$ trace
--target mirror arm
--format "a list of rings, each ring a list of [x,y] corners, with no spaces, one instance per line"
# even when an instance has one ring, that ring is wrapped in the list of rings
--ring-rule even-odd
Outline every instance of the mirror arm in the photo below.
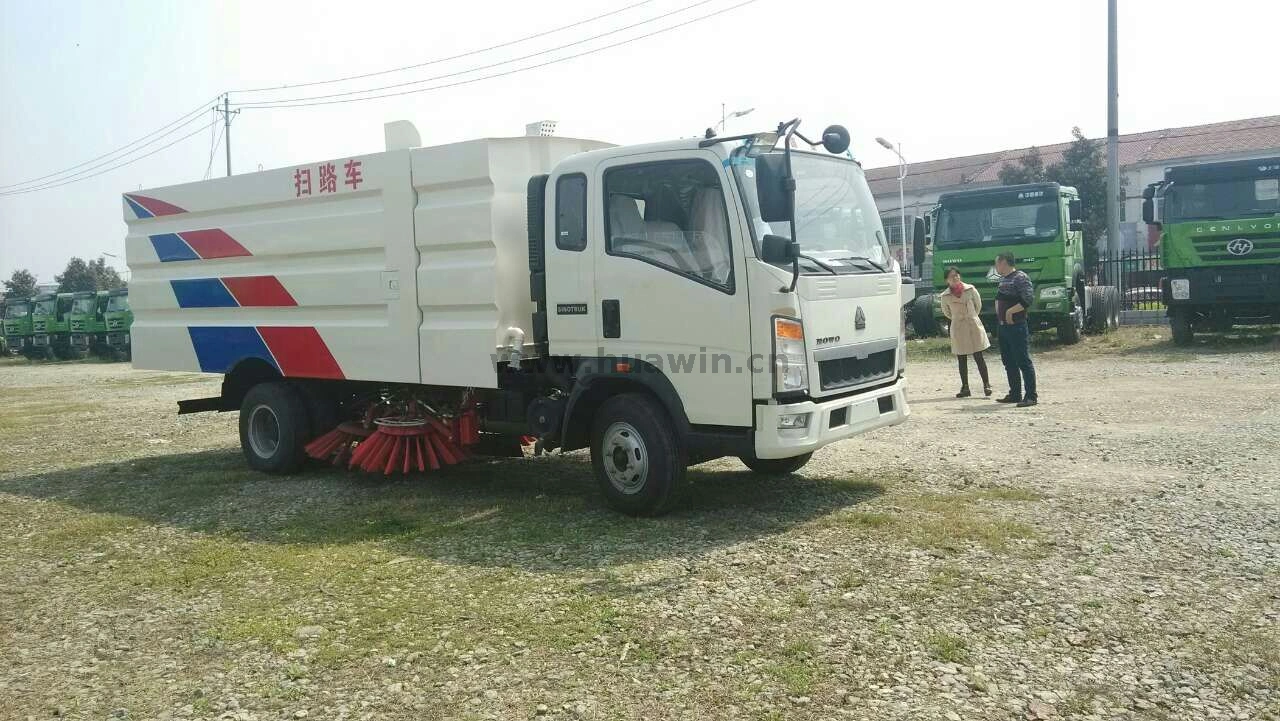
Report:
[[[800,121],[799,117],[785,123],[780,123],[778,130],[779,135],[783,137],[784,149],[784,161],[785,175],[783,179],[784,187],[788,195],[790,210],[789,226],[791,240],[798,245],[797,231],[795,219],[795,196],[796,184],[792,171],[791,138],[797,132]],[[799,259],[797,255],[793,258],[792,271],[792,279],[789,287],[786,292],[791,293],[795,292],[800,272]]]

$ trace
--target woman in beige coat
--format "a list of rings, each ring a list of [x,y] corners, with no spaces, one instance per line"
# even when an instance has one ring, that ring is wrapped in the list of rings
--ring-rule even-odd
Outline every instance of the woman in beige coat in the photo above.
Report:
[[[961,398],[970,397],[967,357],[972,355],[982,380],[984,394],[989,397],[993,394],[983,353],[990,345],[987,333],[979,317],[982,302],[980,294],[974,286],[963,282],[958,269],[952,266],[947,268],[945,277],[948,288],[941,293],[941,307],[943,315],[950,321],[950,337],[952,352],[957,356],[962,387],[955,397]]]

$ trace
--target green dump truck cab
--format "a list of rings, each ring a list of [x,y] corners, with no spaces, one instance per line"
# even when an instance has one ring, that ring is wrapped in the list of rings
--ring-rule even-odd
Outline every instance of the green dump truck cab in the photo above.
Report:
[[[106,354],[126,360],[131,359],[131,328],[133,320],[133,313],[130,307],[127,288],[108,291],[104,312]]]
[[[79,357],[84,357],[97,348],[105,338],[105,320],[101,312],[105,309],[107,297],[105,292],[78,292],[73,294],[72,305],[69,314],[69,338],[70,354]]]
[[[27,354],[32,334],[32,323],[31,312],[34,304],[29,300],[7,299],[2,324],[8,352]]]
[[[33,351],[32,356],[49,359],[70,357],[70,312],[73,301],[73,293],[50,294],[38,294],[33,300],[32,322],[33,326],[32,347]]]
[[[1018,268],[1029,275],[1035,286],[1036,297],[1027,318],[1033,330],[1055,329],[1063,343],[1077,343],[1084,329],[1102,333],[1115,328],[1119,323],[1120,297],[1116,288],[1090,285],[1085,265],[1082,209],[1077,189],[1055,183],[1038,183],[943,193],[932,215],[932,295],[918,299],[912,309],[913,323],[918,330],[925,326],[945,332],[939,293],[946,289],[945,274],[949,266],[958,268],[965,282],[975,286],[983,298],[981,317],[988,330],[996,328],[995,298],[999,277],[995,271],[995,257],[1001,253],[1012,253],[1018,260]]]
[[[1254,325],[1280,322],[1280,157],[1172,167],[1166,169],[1164,181],[1148,186],[1144,192],[1143,221],[1159,226],[1161,254],[1165,275],[1160,284],[1175,344],[1191,344],[1196,331],[1227,331],[1234,325]]]

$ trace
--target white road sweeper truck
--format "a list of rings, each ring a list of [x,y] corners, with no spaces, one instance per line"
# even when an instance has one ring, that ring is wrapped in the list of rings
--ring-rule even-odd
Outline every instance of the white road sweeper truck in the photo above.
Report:
[[[626,513],[653,515],[671,508],[688,465],[734,455],[758,473],[792,473],[826,444],[906,420],[901,274],[890,257],[878,213],[844,128],[832,126],[811,142],[793,119],[771,132],[627,146],[559,137],[490,138],[422,149],[415,128],[403,121],[386,125],[387,151],[125,194],[134,364],[137,368],[222,374],[221,395],[180,402],[178,412],[239,411],[241,445],[249,466],[268,473],[296,472],[309,456],[385,474],[437,468],[479,453],[519,455],[522,443],[550,451],[589,448],[595,475],[610,504]]]

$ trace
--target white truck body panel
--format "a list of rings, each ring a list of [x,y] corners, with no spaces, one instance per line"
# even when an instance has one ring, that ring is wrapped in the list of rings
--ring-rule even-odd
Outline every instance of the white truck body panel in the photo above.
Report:
[[[495,354],[511,342],[511,327],[532,338],[524,188],[530,176],[547,172],[564,156],[608,146],[600,142],[551,137],[478,140],[438,147],[397,150],[125,194],[126,252],[131,278],[135,367],[222,373],[253,357],[290,377],[331,378],[496,388]]]

